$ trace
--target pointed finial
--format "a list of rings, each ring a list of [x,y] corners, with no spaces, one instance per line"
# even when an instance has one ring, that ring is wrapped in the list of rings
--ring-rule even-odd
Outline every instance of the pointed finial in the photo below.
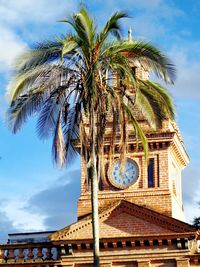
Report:
[[[131,27],[129,27],[128,34],[128,41],[131,42],[132,40],[132,31]]]

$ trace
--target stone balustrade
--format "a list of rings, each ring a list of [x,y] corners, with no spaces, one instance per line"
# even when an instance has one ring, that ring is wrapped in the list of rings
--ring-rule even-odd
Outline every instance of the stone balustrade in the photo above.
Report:
[[[24,262],[53,261],[57,261],[59,257],[59,253],[58,248],[54,247],[52,244],[48,243],[44,244],[45,243],[32,243],[27,244],[23,243],[25,244],[14,244],[0,245],[0,264],[10,263],[17,262]]]

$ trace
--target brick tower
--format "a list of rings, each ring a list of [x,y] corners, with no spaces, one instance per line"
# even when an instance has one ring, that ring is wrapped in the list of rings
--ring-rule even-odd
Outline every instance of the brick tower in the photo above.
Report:
[[[147,167],[142,146],[137,150],[131,123],[127,122],[128,138],[127,165],[126,163],[125,171],[127,178],[120,182],[119,167],[119,140],[115,144],[115,152],[113,165],[109,173],[106,167],[108,157],[105,153],[109,151],[109,144],[105,141],[109,139],[109,135],[112,128],[108,125],[105,138],[104,152],[105,154],[105,175],[101,179],[99,189],[99,208],[103,207],[116,200],[123,199],[177,219],[184,221],[183,206],[182,207],[181,173],[188,163],[189,159],[184,147],[179,131],[175,123],[170,121],[165,121],[160,129],[153,131],[149,126],[142,113],[142,111],[136,108],[135,115],[141,126],[145,132],[149,143],[149,162]],[[82,157],[81,166],[81,194],[78,203],[78,218],[91,213],[90,194],[90,182],[88,179],[86,163]],[[148,79],[149,73],[143,67],[134,66],[133,71],[142,79]],[[130,95],[134,94],[134,90],[129,88]]]

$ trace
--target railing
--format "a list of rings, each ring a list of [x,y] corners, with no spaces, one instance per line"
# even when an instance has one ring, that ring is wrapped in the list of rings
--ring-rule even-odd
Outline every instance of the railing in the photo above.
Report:
[[[0,264],[10,263],[15,262],[35,262],[40,261],[38,262],[45,261],[54,261],[58,260],[59,256],[59,253],[58,248],[54,247],[52,244],[46,243],[47,244],[41,243],[42,244],[37,243],[37,244],[32,243],[30,244],[13,244],[1,245],[0,248]]]

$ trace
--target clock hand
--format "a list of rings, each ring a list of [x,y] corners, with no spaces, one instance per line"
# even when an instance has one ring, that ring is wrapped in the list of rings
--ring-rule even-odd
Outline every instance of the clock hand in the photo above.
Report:
[[[126,179],[129,180],[131,176],[129,172],[127,176],[126,174]]]
[[[132,169],[132,167],[130,167],[125,171],[128,171]]]

